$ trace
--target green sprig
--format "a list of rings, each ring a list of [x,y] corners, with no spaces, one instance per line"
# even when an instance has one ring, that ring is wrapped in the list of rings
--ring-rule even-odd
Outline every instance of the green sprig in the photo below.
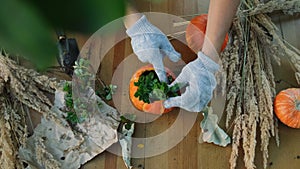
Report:
[[[138,81],[133,84],[138,87],[138,88],[134,96],[140,100],[144,101],[145,103],[149,103],[156,100],[165,100],[169,98],[170,97],[174,97],[179,95],[180,85],[178,84],[172,85],[174,86],[170,86],[165,82],[160,82],[157,75],[156,75],[155,71],[146,71],[140,76]],[[172,76],[168,76],[169,81],[172,82],[173,80]]]

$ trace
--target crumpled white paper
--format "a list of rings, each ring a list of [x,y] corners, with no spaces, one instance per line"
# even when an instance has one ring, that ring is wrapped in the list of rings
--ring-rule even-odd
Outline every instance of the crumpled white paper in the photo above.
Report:
[[[80,168],[80,166],[90,160],[97,155],[105,150],[118,140],[117,129],[120,122],[114,119],[119,119],[119,113],[113,108],[105,103],[102,99],[95,95],[94,94],[94,99],[101,103],[98,113],[96,113],[82,124],[78,125],[79,131],[72,130],[71,127],[64,117],[65,113],[60,110],[64,104],[64,96],[63,98],[60,91],[55,93],[60,95],[55,97],[55,104],[49,112],[48,114],[41,118],[41,122],[35,129],[33,135],[27,139],[26,146],[19,149],[19,158],[30,165],[26,168],[48,168],[71,169],[75,169]]]

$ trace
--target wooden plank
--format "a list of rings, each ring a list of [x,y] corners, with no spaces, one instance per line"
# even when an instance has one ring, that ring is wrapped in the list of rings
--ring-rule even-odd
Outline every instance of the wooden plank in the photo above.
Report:
[[[209,1],[207,0],[197,0],[198,4],[198,13],[200,14],[204,13],[208,13],[209,3]]]
[[[279,30],[278,34],[280,34],[282,38],[290,44],[294,46],[295,48],[300,49],[300,43],[299,38],[300,34],[298,30],[300,26],[300,17],[296,16],[284,15],[280,13],[276,13],[272,14],[272,19]],[[289,59],[286,57],[281,57],[281,65],[273,64],[275,79],[277,81],[276,88],[277,91],[280,91],[288,87],[294,87],[298,85],[294,76],[286,76],[286,74],[290,74],[293,75],[294,71],[291,66],[290,63]]]
[[[158,12],[169,13],[169,4],[168,2],[169,0],[151,0],[150,3],[151,1],[150,6],[150,12]],[[173,0],[170,0],[171,1]]]
[[[153,137],[154,136],[164,131],[168,128],[168,116],[167,114],[159,117],[159,118],[152,122],[146,124],[145,135],[146,133],[145,138]],[[164,168],[168,168],[168,153],[166,152],[164,153],[156,156],[145,158],[145,168],[150,169]],[[158,1],[151,0],[150,8],[150,12],[161,12],[168,13],[169,11],[169,2],[168,0],[164,0]],[[151,143],[146,142],[149,140],[146,140],[145,145],[145,150],[148,154],[150,149],[151,151]],[[163,20],[156,19],[152,21],[156,21],[158,25],[163,24]],[[146,114],[146,120],[147,120],[152,117],[151,116]],[[159,28],[162,26],[158,26]],[[160,143],[163,144],[165,143]],[[157,147],[152,147],[155,148]]]
[[[105,153],[101,153],[103,154],[100,154],[90,161],[80,168],[83,169],[104,169],[105,161]]]
[[[284,60],[282,60],[282,64],[281,65],[277,65],[279,64],[273,62],[273,68],[275,76],[276,86],[276,90],[279,91],[285,88],[287,84],[286,81],[286,79],[285,72],[281,71],[282,70],[281,68],[282,66],[286,67],[290,67],[289,64],[285,58],[280,58]],[[281,17],[282,15],[278,13],[275,13],[271,15],[271,19],[278,29],[278,35],[283,39],[284,39],[283,34],[282,28]],[[289,72],[291,71],[290,69]]]
[[[178,144],[167,152],[153,157],[145,158],[135,158],[131,160],[135,168],[142,169],[179,169],[183,168],[202,169],[229,168],[229,161],[231,150],[231,146],[223,147],[205,143],[199,144],[198,139],[201,131],[199,124],[203,116],[199,114],[197,121],[187,136]],[[280,129],[281,145],[279,148],[275,146],[275,141],[271,139],[270,148],[269,168],[286,168],[288,163],[291,169],[300,167],[299,152],[300,147],[298,142],[300,134],[298,130],[293,130],[280,124]],[[105,63],[101,70],[106,70],[101,75],[109,81],[113,74],[112,70],[116,70],[121,63],[126,61],[121,69],[123,80],[131,76],[133,71],[143,65],[136,58],[128,56],[132,53],[129,37],[107,53],[103,61]],[[207,13],[209,1],[203,0],[192,1],[186,0],[182,1],[178,0],[165,0],[160,3],[154,3],[155,0],[149,1],[142,1],[136,0],[139,11],[148,11],[163,12],[178,15],[190,15],[195,12],[200,13]],[[150,123],[137,123],[134,137],[138,137],[145,138],[153,136],[163,132],[171,126],[177,117],[176,112],[172,114],[167,114]],[[285,19],[280,16],[276,24],[283,28],[283,32],[284,38],[299,49],[299,32],[296,31],[300,27],[298,19],[294,20]],[[107,152],[98,156],[93,160],[84,167],[87,168],[92,168],[99,165],[100,169],[105,168],[113,169],[116,168],[124,169],[122,158]],[[196,54],[191,51],[187,46],[176,40],[171,41],[176,50],[182,54],[182,58],[184,62],[188,63],[196,58]],[[128,89],[124,81],[120,89],[124,92],[116,97],[122,97],[120,100],[121,109],[126,113],[135,112],[126,95]],[[259,141],[257,147],[256,162],[257,168],[262,168]],[[240,152],[237,168],[244,168],[242,156],[242,152]],[[286,67],[283,72],[282,67],[273,71],[279,70],[282,71],[281,77],[286,78],[287,71]],[[170,144],[172,140],[171,134],[166,141],[166,144]],[[162,21],[155,21],[157,25],[166,24]],[[180,68],[174,69],[177,75],[180,73]],[[143,120],[147,120],[149,116],[145,115]],[[178,134],[181,135],[183,130],[178,130]],[[181,125],[185,125],[184,119]],[[145,150],[149,146],[145,144]],[[288,23],[289,27],[284,25]],[[282,24],[280,20],[284,20]]]
[[[193,1],[189,0],[184,0],[184,3],[182,7],[180,8],[183,8],[183,15],[193,15],[198,13],[198,1],[194,0]]]
[[[105,163],[104,169],[118,169],[117,166],[117,156],[107,151],[105,153],[105,160],[104,165]]]
[[[183,143],[179,143],[179,144],[168,152],[169,153],[168,160],[168,169],[180,169],[184,168],[183,161],[183,145],[184,147]]]
[[[268,162],[268,167],[274,169],[284,169],[282,168],[298,169],[300,165],[300,148],[299,144],[300,136],[300,130],[294,129],[292,129],[286,126],[281,123],[279,123],[279,127],[280,145],[281,146],[277,147],[274,139],[271,139],[269,148],[270,154]]]
[[[127,93],[123,93],[122,103],[121,104],[123,113],[131,113],[137,114],[137,118],[137,122],[135,126],[135,131],[133,137],[136,138],[144,138],[145,136],[145,130],[146,126],[144,123],[140,123],[140,121],[145,121],[145,117],[140,115],[138,112],[138,114],[136,113],[137,111],[133,106],[129,99],[128,92],[129,94],[129,82],[128,80],[123,82],[124,83],[122,91]],[[139,61],[138,60],[137,56],[133,53],[130,41],[130,38],[127,38],[126,41],[125,45],[126,45],[125,49],[125,53],[126,59],[124,62],[124,68],[123,75],[124,79],[130,79],[134,72],[144,64]],[[142,168],[138,166],[144,166],[145,162],[145,161],[143,157],[140,158],[133,158],[132,161],[132,165],[136,168]],[[133,145],[133,148],[132,146],[133,151],[136,149],[141,149],[141,147],[136,146],[138,145]]]
[[[123,55],[124,51],[124,41],[118,42],[115,40],[118,39],[118,34],[114,37],[109,38],[114,41],[115,46],[109,50],[109,51],[105,56],[106,60],[103,59],[101,63],[101,67],[103,74],[102,73],[103,79],[105,76],[106,84],[110,84],[113,82],[111,82],[114,70],[116,69],[118,63],[123,59],[124,59]],[[104,169],[118,169],[119,167],[117,161],[118,163],[118,159],[117,155],[110,153],[112,152],[105,151],[105,156]],[[108,48],[104,43],[102,47],[102,51],[103,53],[105,49],[109,49]]]
[[[170,132],[168,135],[169,140],[167,142],[171,148],[168,152],[168,168],[170,169],[174,168],[175,169],[186,168],[184,165],[184,160],[186,160],[185,152],[184,152],[186,145],[184,141],[184,140],[187,136],[188,132],[184,126],[189,124],[185,124],[185,118],[184,114],[189,112],[187,112],[181,109],[177,108],[177,110],[168,114],[168,118],[169,128],[172,126],[173,128],[176,124],[176,129],[175,127],[176,132]],[[174,144],[175,139],[179,143]],[[190,152],[188,153],[192,153],[194,152]]]
[[[179,16],[184,15],[184,8],[181,7],[183,7],[186,0],[172,0],[168,1],[168,13],[174,15]]]
[[[165,131],[169,127],[168,120],[168,114],[166,114],[159,117],[159,118],[154,121],[150,122],[146,124],[146,131],[145,129],[146,134],[145,138],[148,138],[153,137]],[[168,153],[166,152],[164,153],[156,156],[145,158],[145,168],[149,169],[164,168],[168,168]],[[158,144],[154,145],[156,147],[152,147],[152,142],[148,142],[148,140],[146,140],[145,145],[145,149],[146,153],[150,153],[150,150],[157,149]],[[148,119],[152,116],[147,114],[146,115],[146,119]],[[161,144],[168,144],[167,141],[169,140],[162,140],[166,142],[164,143],[158,143]]]
[[[112,66],[113,68],[113,64],[114,50],[112,49],[108,51],[104,56],[101,61],[98,71],[98,73],[102,81],[103,80],[106,84],[110,84],[111,78],[113,73],[112,70],[113,72]],[[103,49],[104,47],[105,49],[104,44],[101,44],[104,46],[100,47]]]
[[[214,144],[203,143],[198,145],[198,161],[197,159],[198,165],[198,169],[214,169],[216,168],[229,169],[229,159],[231,150],[230,146],[224,148],[219,146],[214,145]],[[240,167],[236,167],[239,168],[243,168],[241,165]]]
[[[300,15],[296,16],[298,15],[293,16],[287,15],[283,15],[279,18],[281,18],[282,30],[283,34],[283,38],[292,45],[298,49],[300,49],[300,42],[299,40],[300,34],[299,30],[300,26]]]
[[[184,168],[183,163],[183,159],[184,159],[183,155],[184,155],[183,151],[185,144],[184,146],[184,142],[181,141],[180,143],[168,151],[168,169],[180,169]],[[182,131],[183,130],[177,132],[179,132],[180,135]],[[168,117],[171,118],[173,117]]]
[[[113,70],[112,71],[114,72],[120,64],[126,57],[125,52],[125,46],[126,48],[125,42],[126,44],[125,40],[123,40],[119,42],[116,42],[116,44],[113,49],[114,50],[113,63],[113,68],[112,66]]]
[[[300,164],[299,156],[300,150],[298,143],[300,138],[300,131],[291,129],[279,122],[279,129],[280,145],[281,146],[277,147],[274,139],[270,140],[270,156],[268,164],[268,167],[276,169],[285,168],[299,168]],[[285,15],[281,14],[281,15],[278,14],[272,17],[272,18],[276,24],[279,28],[282,34],[282,38],[295,47],[295,48],[300,49],[300,41],[298,37],[300,36],[299,30],[300,26],[300,16],[294,15],[296,16]],[[279,78],[279,84],[277,84],[277,91],[280,91],[288,87],[294,86],[298,86],[295,80],[294,76],[287,76],[287,74],[292,75],[294,74],[292,69],[287,58],[282,58],[282,64],[278,69],[274,68],[275,77]]]
[[[127,168],[124,162],[122,157],[121,156],[117,156],[117,169],[127,169]]]
[[[149,12],[151,7],[151,3],[150,0],[134,0],[134,2],[133,2],[136,9],[140,12]]]
[[[183,150],[183,154],[182,160],[183,164],[183,168],[198,168],[198,164],[197,160],[198,154],[198,148],[197,150],[198,145],[199,145],[197,141],[198,139],[200,128],[199,121],[197,121],[193,126],[191,130],[189,131],[188,135],[184,138],[183,143],[184,145]],[[185,113],[189,113],[191,112],[187,112]],[[185,124],[183,125],[187,125],[189,124]]]

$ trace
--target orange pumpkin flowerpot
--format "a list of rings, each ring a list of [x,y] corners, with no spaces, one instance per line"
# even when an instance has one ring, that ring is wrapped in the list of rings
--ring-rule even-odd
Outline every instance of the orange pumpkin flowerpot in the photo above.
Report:
[[[274,107],[274,111],[279,120],[286,125],[293,128],[300,128],[300,88],[289,88],[278,93],[276,97],[275,96]]]
[[[149,113],[156,114],[161,114],[170,112],[173,108],[167,108],[169,109],[164,108],[163,104],[163,100],[155,101],[150,103],[146,103],[138,98],[134,96],[138,88],[134,83],[137,82],[142,74],[148,71],[154,71],[154,69],[152,65],[146,65],[137,70],[134,74],[130,80],[129,89],[129,96],[132,103],[138,110]],[[167,76],[171,76],[174,80],[175,79],[175,75],[167,68],[165,68],[166,72],[167,72]]]
[[[203,44],[205,36],[207,23],[208,15],[206,14],[201,14],[203,15],[199,15],[193,18],[192,19],[188,25],[186,29],[186,40],[188,44],[189,47],[196,53],[202,49]],[[226,34],[226,36],[222,45],[221,50],[222,51],[224,50],[227,44],[228,40],[228,34]]]

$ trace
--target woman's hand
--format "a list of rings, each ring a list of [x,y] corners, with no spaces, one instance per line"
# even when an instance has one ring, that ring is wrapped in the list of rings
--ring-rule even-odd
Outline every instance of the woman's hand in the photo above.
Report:
[[[131,44],[134,52],[141,62],[147,62],[152,64],[161,82],[162,81],[167,82],[167,78],[163,63],[163,58],[167,55],[172,62],[177,62],[181,57],[180,53],[176,52],[166,36],[166,35],[148,21],[144,14],[140,19],[129,28],[128,28],[126,32],[131,38]]]
[[[177,83],[182,84],[188,83],[188,85],[185,89],[185,92],[180,96],[170,98],[164,102],[165,108],[175,107],[179,107],[192,112],[200,112],[208,103],[211,100],[213,92],[216,86],[216,81],[214,73],[219,70],[219,65],[212,60],[207,56],[201,52],[198,52],[198,58],[195,60],[187,64],[182,70],[178,77],[172,82],[171,86]]]

